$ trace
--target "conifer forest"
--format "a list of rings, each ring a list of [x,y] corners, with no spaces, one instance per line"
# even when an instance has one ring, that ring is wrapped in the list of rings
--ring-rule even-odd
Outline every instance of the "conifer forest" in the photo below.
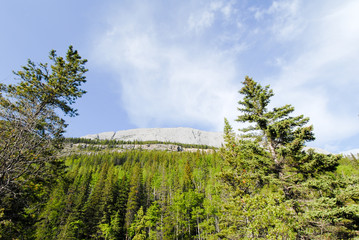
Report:
[[[0,129],[0,239],[119,239],[123,240],[158,239],[359,239],[359,156],[327,155],[304,149],[307,143],[315,139],[309,119],[301,115],[294,117],[294,107],[290,105],[269,109],[268,105],[274,94],[270,86],[263,86],[249,77],[245,78],[239,91],[241,98],[239,102],[237,121],[246,124],[244,129],[234,130],[225,118],[224,123],[224,145],[219,149],[208,146],[196,146],[196,151],[186,151],[186,145],[179,151],[169,151],[130,149],[122,150],[120,142],[73,139],[64,139],[63,134],[67,125],[58,112],[75,117],[78,111],[70,106],[86,92],[79,87],[85,82],[85,60],[70,46],[65,58],[57,56],[55,51],[50,52],[51,66],[44,64],[37,65],[31,61],[16,74],[21,82],[16,85],[0,84]]]

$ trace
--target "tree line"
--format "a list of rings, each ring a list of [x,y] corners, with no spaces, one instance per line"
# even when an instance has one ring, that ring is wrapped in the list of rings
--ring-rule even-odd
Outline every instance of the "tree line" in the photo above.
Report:
[[[36,239],[261,239],[344,239],[356,236],[358,227],[356,211],[357,203],[358,163],[350,159],[341,159],[336,170],[309,177],[304,181],[296,183],[295,195],[288,197],[282,188],[287,187],[272,175],[265,172],[270,168],[262,169],[257,164],[265,161],[256,156],[246,162],[242,158],[245,154],[232,158],[237,151],[223,151],[212,154],[202,153],[151,151],[141,151],[137,150],[119,153],[102,153],[90,155],[74,155],[66,157],[67,173],[58,182],[48,197],[48,201],[36,216],[36,220],[30,236]],[[230,142],[226,147],[234,147]]]
[[[179,146],[185,148],[207,149],[211,149],[215,148],[207,145],[199,144],[189,144],[174,142],[166,142],[154,140],[144,141],[134,140],[136,141],[109,139],[98,139],[78,138],[74,138],[68,137],[70,138],[65,138],[65,143],[70,143],[75,144],[82,143],[92,145],[104,145],[112,147],[117,147],[117,145],[121,145],[128,144],[136,145],[155,144],[170,144]]]

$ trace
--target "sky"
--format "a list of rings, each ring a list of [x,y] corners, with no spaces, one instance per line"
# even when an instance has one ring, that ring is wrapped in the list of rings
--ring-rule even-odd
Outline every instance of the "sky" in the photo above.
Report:
[[[80,137],[88,134],[137,128],[158,127],[189,127],[209,131],[223,131],[224,118],[228,119],[235,129],[241,126],[233,120],[241,113],[236,110],[241,97],[238,92],[246,75],[263,85],[270,85],[275,94],[271,102],[270,108],[290,104],[295,107],[295,114],[309,117],[317,139],[308,145],[322,148],[334,153],[359,148],[359,13],[359,0],[319,0],[315,1],[287,0],[270,1],[250,0],[181,0],[85,0],[14,0],[0,2],[0,83],[16,83],[12,70],[18,70],[30,59],[36,62],[47,62],[50,50],[55,49],[59,55],[64,55],[69,45],[73,45],[82,57],[88,59],[87,83],[82,87],[88,92],[74,104],[80,115],[74,118],[66,118],[68,125],[66,137]]]

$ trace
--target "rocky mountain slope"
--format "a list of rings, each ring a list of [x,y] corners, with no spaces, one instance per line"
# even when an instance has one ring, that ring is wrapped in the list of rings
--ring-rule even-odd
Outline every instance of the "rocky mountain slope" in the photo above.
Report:
[[[105,132],[97,134],[92,134],[84,136],[81,138],[91,139],[108,140],[131,141],[153,141],[164,142],[177,143],[199,145],[205,145],[213,147],[220,147],[224,143],[223,138],[223,133],[219,132],[211,132],[203,131],[191,128],[179,127],[177,128],[143,128],[127,130],[123,130],[115,132]],[[325,150],[319,148],[311,147],[306,147],[303,149],[307,150],[310,148],[314,149],[315,152],[326,154],[332,154]]]
[[[346,156],[350,156],[352,155],[356,156],[357,154],[359,157],[359,148],[355,149],[353,149],[342,152],[339,154],[342,154]]]
[[[208,132],[190,128],[179,127],[177,128],[141,128],[137,129],[125,130],[114,132],[107,132],[96,134],[92,134],[81,137],[84,138],[91,139],[108,140],[135,141],[154,141],[165,142],[178,143],[200,145],[205,145],[215,147],[220,147],[223,142],[223,133],[217,132]]]

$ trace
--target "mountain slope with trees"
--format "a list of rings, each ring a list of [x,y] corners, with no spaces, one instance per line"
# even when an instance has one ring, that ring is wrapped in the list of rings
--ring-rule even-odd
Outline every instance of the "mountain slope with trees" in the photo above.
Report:
[[[256,165],[266,161],[247,146],[240,154],[233,158],[235,152],[225,151],[209,154],[199,151],[195,153],[186,152],[144,151],[135,150],[119,153],[98,153],[90,155],[73,155],[66,158],[66,163],[69,168],[65,177],[59,180],[58,186],[53,190],[36,226],[36,239],[214,239],[282,238],[287,239],[333,239],[354,237],[357,233],[357,190],[359,168],[357,160],[349,159],[340,159],[338,169],[320,178],[312,178],[298,190],[307,191],[308,196],[299,195],[295,198],[286,198],[281,185],[276,183],[267,172],[271,169]],[[252,153],[252,159],[242,157]],[[301,207],[301,211],[295,212],[294,207]]]
[[[263,87],[247,76],[240,91],[244,97],[239,103],[238,121],[250,124],[237,134],[225,119],[224,144],[220,149],[199,149],[194,152],[133,149],[118,149],[116,140],[107,142],[71,139],[68,144],[87,144],[86,148],[64,154],[60,157],[50,154],[60,165],[57,169],[61,174],[51,175],[51,184],[32,180],[20,185],[23,194],[15,198],[1,196],[0,227],[0,239],[190,239],[353,239],[359,237],[359,161],[357,156],[345,157],[316,153],[312,151],[304,151],[306,142],[314,140],[312,126],[308,126],[308,119],[303,116],[292,116],[294,108],[289,105],[268,110],[273,91],[267,86]],[[9,217],[13,210],[17,218]],[[34,196],[22,202],[28,196]]]
[[[106,149],[88,154],[74,155],[67,157],[68,173],[54,190],[36,225],[36,238],[41,239],[175,239],[349,239],[359,235],[359,194],[358,190],[359,176],[358,158],[342,158],[336,155],[326,155],[304,150],[305,143],[314,140],[311,126],[307,126],[308,118],[291,116],[294,108],[288,105],[270,110],[266,109],[274,92],[268,87],[264,87],[247,77],[240,92],[244,97],[240,103],[238,121],[251,123],[249,127],[240,130],[241,137],[237,137],[230,125],[225,121],[224,137],[225,145],[219,150],[210,153],[200,150],[195,153],[182,152],[133,150],[118,153],[110,152]]]

